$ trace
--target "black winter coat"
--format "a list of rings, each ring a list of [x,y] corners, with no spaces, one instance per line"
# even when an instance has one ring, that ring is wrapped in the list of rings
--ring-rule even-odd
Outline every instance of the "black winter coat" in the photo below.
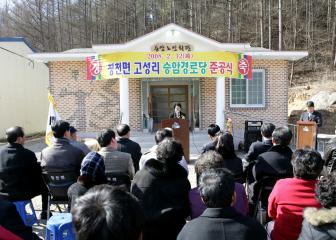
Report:
[[[131,193],[138,198],[145,213],[146,221],[145,228],[143,234],[143,240],[171,240],[175,240],[178,234],[186,222],[185,219],[190,215],[190,211],[188,195],[190,188],[190,184],[187,177],[186,171],[178,164],[171,169],[167,169],[165,164],[157,160],[152,159],[146,162],[145,167],[135,174],[131,188]]]
[[[279,178],[284,178],[293,177],[293,167],[291,163],[292,151],[289,147],[285,146],[276,145],[271,147],[268,151],[259,155],[257,159],[256,163],[252,170],[255,182],[249,187],[253,189],[250,197],[250,201],[255,204],[257,199],[258,193],[261,187],[263,178],[268,177]],[[262,202],[267,205],[268,196],[270,192],[264,192],[262,196]]]
[[[25,148],[20,144],[13,143],[5,146],[0,150],[0,197],[11,201],[28,200],[40,194],[41,194],[41,189],[44,184],[42,178],[41,168],[37,161],[35,154],[31,151]]]
[[[118,150],[122,152],[125,152],[131,154],[135,171],[136,173],[139,169],[139,162],[141,158],[142,154],[140,145],[136,142],[135,142],[130,139],[126,138],[121,138],[119,139],[118,140]]]
[[[267,235],[265,230],[260,223],[248,217],[240,215],[233,207],[229,207],[227,208],[207,208],[201,216],[191,221],[184,226],[182,230],[178,236],[177,240],[267,240]]]

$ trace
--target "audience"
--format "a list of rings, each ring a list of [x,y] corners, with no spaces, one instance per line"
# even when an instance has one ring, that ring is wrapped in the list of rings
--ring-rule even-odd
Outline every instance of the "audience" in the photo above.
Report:
[[[336,169],[336,138],[333,138],[327,143],[325,148],[323,157],[325,164],[326,169],[326,173],[330,173],[335,171]]]
[[[6,137],[8,144],[0,149],[0,197],[8,200],[12,202],[18,201],[29,200],[38,195],[42,194],[42,207],[41,218],[46,220],[47,214],[48,190],[43,181],[41,168],[37,161],[35,153],[23,147],[25,140],[24,130],[20,127],[16,126],[17,127],[12,127],[6,130]]]
[[[107,185],[101,185],[92,188],[83,196],[77,199],[76,203],[72,210],[73,224],[76,234],[76,240],[142,240],[142,231],[144,224],[144,216],[141,207],[135,198],[128,193],[119,189],[115,189],[111,186]]]
[[[99,153],[95,152],[91,152],[85,156],[82,162],[80,171],[80,175],[77,180],[77,182],[71,185],[68,190],[68,195],[71,205],[72,208],[76,199],[81,196],[90,188],[96,185],[103,184],[107,182],[105,171],[105,166],[103,158]]]
[[[261,186],[262,182],[265,177],[270,177],[276,179],[284,178],[293,176],[293,167],[291,163],[292,151],[289,147],[292,137],[292,133],[288,127],[279,127],[274,130],[272,134],[272,140],[273,146],[266,152],[259,155],[256,162],[255,166],[253,168],[253,176],[256,181],[249,187],[253,189],[250,198],[250,213],[253,213]],[[267,199],[263,203],[263,205],[267,205],[267,200],[269,192],[267,193],[264,192],[262,198],[263,199]]]
[[[202,147],[202,153],[206,153],[204,152],[211,150],[215,150],[215,149],[217,142],[217,137],[220,132],[220,127],[218,125],[214,124],[210,124],[208,127],[207,132],[209,137],[211,141]]]
[[[306,208],[304,211],[304,220],[302,224],[302,228],[299,240],[329,240],[336,239],[336,173],[331,173],[322,178],[318,183],[316,189],[315,195],[318,200],[323,207],[324,208],[319,209],[315,208]]]
[[[156,144],[152,147],[150,148],[148,152],[144,153],[141,158],[139,164],[139,169],[141,170],[144,166],[147,160],[148,161],[150,159],[157,159],[157,155],[156,152],[158,144],[164,140],[165,138],[169,138],[173,137],[173,133],[172,129],[168,128],[164,128],[166,129],[159,129],[155,134],[155,140]],[[189,173],[188,165],[185,159],[184,160],[184,156],[182,156],[182,158],[178,163]]]
[[[240,179],[240,181],[242,180],[243,168],[241,159],[237,157],[234,148],[233,136],[228,132],[226,132],[221,134],[218,137],[217,144],[215,149],[222,157],[225,163],[225,168],[226,168],[231,171],[232,174],[234,175],[235,179]]]
[[[100,151],[92,151],[83,143],[77,141],[76,129],[67,122],[60,120],[51,125],[56,142],[41,151],[41,167],[38,163],[34,153],[23,147],[25,140],[23,129],[19,127],[9,128],[6,132],[8,145],[0,148],[0,240],[2,235],[14,239],[39,240],[38,236],[33,233],[31,228],[24,225],[12,202],[31,199],[38,195],[42,194],[42,219],[47,218],[47,203],[48,191],[43,181],[41,168],[48,172],[71,171],[80,173],[77,182],[71,185],[68,192],[77,240],[113,239],[118,240],[159,240],[267,239],[267,232],[272,240],[287,239],[336,239],[336,173],[332,173],[335,168],[336,150],[334,139],[328,143],[325,154],[325,163],[318,152],[311,150],[298,150],[293,154],[289,146],[293,133],[286,127],[275,128],[270,122],[261,126],[262,142],[254,142],[245,156],[247,170],[253,178],[249,179],[250,187],[253,191],[250,197],[250,210],[244,186],[236,181],[243,178],[243,161],[235,154],[233,136],[229,132],[221,133],[219,126],[214,124],[208,125],[208,132],[211,142],[203,146],[201,155],[194,165],[198,187],[191,189],[188,177],[188,166],[184,158],[182,145],[173,138],[172,129],[159,129],[155,135],[155,145],[142,155],[140,145],[130,139],[130,127],[126,124],[120,124],[117,128],[117,132],[120,137],[117,142],[114,130],[104,129],[97,138],[100,147]],[[254,211],[262,184],[266,176],[278,180],[268,198],[268,216],[273,220],[267,224],[266,230],[256,221],[246,216]],[[131,191],[133,196],[122,189],[105,184],[109,173],[128,174],[132,180]],[[324,164],[329,172],[318,182]],[[192,220],[186,224],[189,215]]]
[[[52,125],[53,136],[55,137],[55,142],[50,146],[42,150],[41,155],[41,165],[43,169],[48,172],[53,172],[70,171],[79,172],[84,155],[83,151],[71,145],[69,140],[70,136],[70,125],[67,121],[59,120]]]
[[[254,220],[240,214],[232,207],[236,198],[234,177],[227,169],[210,169],[200,175],[199,188],[200,194],[207,208],[199,218],[194,219],[185,225],[177,237],[178,240],[202,240],[225,239],[238,239],[243,240],[256,239],[260,240],[267,239],[266,231],[264,229],[259,223]]]
[[[122,152],[130,153],[133,161],[135,171],[136,173],[139,169],[139,162],[142,155],[141,150],[141,148],[139,144],[135,142],[130,139],[130,127],[126,124],[120,124],[117,128],[117,132],[119,136],[118,143],[118,150]]]
[[[313,207],[320,208],[320,203],[315,198],[315,185],[323,167],[323,161],[319,153],[312,150],[298,150],[294,153],[292,162],[293,166],[294,178],[281,179],[277,181],[269,197],[268,210],[268,215],[275,221],[269,224],[268,231],[272,231],[272,225],[274,224],[273,230],[271,234],[273,240],[283,239],[290,240],[296,240],[299,236],[301,229],[303,210],[307,207]]]
[[[70,125],[69,131],[70,129],[70,136],[69,141],[70,139],[70,144],[73,145],[73,146],[78,148],[83,151],[84,155],[87,155],[90,151],[90,150],[83,142],[77,141],[77,129],[75,127],[71,126]]]
[[[138,198],[145,212],[146,220],[143,237],[144,240],[155,240],[159,239],[164,240],[175,240],[178,234],[186,222],[185,220],[190,214],[188,195],[190,188],[190,184],[188,180],[186,171],[178,163],[181,159],[183,155],[182,145],[178,142],[171,138],[166,138],[157,146],[157,159],[151,159],[146,162],[144,168],[137,172],[132,183],[131,190],[132,194]]]
[[[105,169],[106,173],[125,173],[129,175],[132,180],[134,173],[134,167],[132,159],[130,154],[125,152],[118,151],[117,148],[118,145],[115,136],[115,132],[110,129],[106,129],[101,132],[98,138],[98,142],[101,147],[100,151],[98,153],[103,157],[105,165]]]
[[[198,159],[195,164],[195,171],[198,184],[200,177],[202,173],[209,169],[225,168],[225,162],[221,156],[221,155],[214,151],[208,151],[202,154]],[[202,200],[197,186],[196,188],[191,189],[189,193],[189,198],[191,209],[191,219],[196,218],[200,216],[206,208],[205,204]],[[243,215],[247,215],[248,211],[248,203],[247,198],[244,187],[242,184],[235,182],[235,186],[236,200],[233,206],[237,211]]]
[[[32,240],[40,240],[40,239],[37,235],[32,232],[32,228],[30,227],[25,226],[19,214],[16,209],[15,205],[9,201],[5,200],[0,197],[0,228],[2,227],[5,229],[0,229],[0,239],[8,239],[13,240],[17,239]]]

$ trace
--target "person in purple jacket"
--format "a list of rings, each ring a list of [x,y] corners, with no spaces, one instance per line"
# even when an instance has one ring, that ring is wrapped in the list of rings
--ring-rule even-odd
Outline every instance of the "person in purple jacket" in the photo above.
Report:
[[[207,151],[201,155],[195,164],[195,169],[197,180],[197,184],[199,179],[199,178],[203,172],[209,169],[225,168],[225,162],[220,154],[214,151]],[[189,193],[189,199],[191,210],[191,218],[193,219],[198,217],[202,214],[206,207],[202,200],[197,186],[196,188],[191,189]],[[236,201],[233,206],[240,214],[244,215],[248,215],[248,202],[245,190],[242,184],[235,182]]]

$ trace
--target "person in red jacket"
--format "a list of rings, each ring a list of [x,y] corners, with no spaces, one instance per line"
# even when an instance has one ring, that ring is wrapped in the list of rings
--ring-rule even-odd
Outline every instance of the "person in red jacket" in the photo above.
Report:
[[[301,231],[301,227],[303,219],[303,210],[307,207],[313,207],[320,208],[321,206],[319,202],[315,199],[315,186],[317,182],[317,179],[323,168],[323,161],[320,154],[318,152],[311,150],[297,150],[294,154],[292,159],[294,178],[289,178],[278,180],[271,193],[268,200],[268,215],[275,221],[268,225],[268,231],[270,231],[274,222],[273,231],[271,232],[272,240],[297,240]]]

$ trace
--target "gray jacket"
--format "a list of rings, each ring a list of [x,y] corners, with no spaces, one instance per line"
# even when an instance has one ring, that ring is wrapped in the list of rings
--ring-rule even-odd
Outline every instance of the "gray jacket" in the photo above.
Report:
[[[299,235],[299,240],[329,240],[336,239],[336,208],[327,209],[323,208],[321,209],[311,208],[307,208],[304,212],[304,219],[300,236]]]
[[[130,154],[129,153],[121,152],[111,148],[112,147],[104,147],[98,152],[102,157],[103,155],[105,166],[105,172],[107,173],[111,172],[120,173],[125,173],[129,174],[130,177],[133,178],[135,170],[134,169],[133,162]]]
[[[84,157],[84,153],[79,149],[71,145],[69,140],[65,138],[56,138],[55,142],[50,146],[43,149],[41,153],[41,166],[44,170],[49,171],[75,171],[79,173],[82,161]]]
[[[84,155],[86,156],[91,150],[87,147],[85,143],[78,141],[70,140],[70,144],[73,146],[79,148],[82,152],[83,150]]]

